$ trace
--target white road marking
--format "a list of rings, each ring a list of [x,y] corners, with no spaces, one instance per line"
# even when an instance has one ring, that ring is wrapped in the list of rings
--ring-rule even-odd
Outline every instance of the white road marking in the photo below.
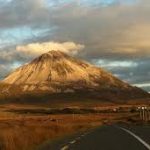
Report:
[[[76,143],[76,140],[74,140],[69,143],[72,144]]]
[[[136,139],[141,143],[149,150],[150,150],[150,145],[147,143],[142,139],[138,136],[136,135],[132,132],[124,128],[120,127],[119,128],[123,130],[134,137]]]
[[[59,150],[68,150],[69,148],[69,146],[67,145],[63,147]]]
[[[77,142],[77,140],[80,140],[81,138],[81,137],[77,137],[76,140],[74,140],[70,142],[69,143],[69,144],[67,145],[61,148],[60,150],[69,150],[69,145],[70,144],[73,144]],[[84,133],[86,134],[80,135],[83,137],[84,136],[88,133]]]

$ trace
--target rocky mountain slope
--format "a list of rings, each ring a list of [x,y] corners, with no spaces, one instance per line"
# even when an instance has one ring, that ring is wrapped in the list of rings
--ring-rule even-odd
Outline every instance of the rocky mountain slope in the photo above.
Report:
[[[102,98],[103,97],[110,99],[116,97],[124,99],[129,98],[127,99],[133,98],[144,97],[148,95],[146,92],[138,88],[130,86],[129,84],[122,81],[115,77],[111,74],[100,68],[94,66],[86,62],[79,60],[59,51],[51,51],[46,53],[35,59],[31,62],[17,69],[5,78],[2,82],[0,87],[1,89],[1,93],[14,93],[16,90],[18,94],[25,93],[44,93],[55,94],[62,93],[67,95],[69,93],[75,93],[73,94],[80,93],[84,97],[82,93],[88,93],[86,95],[90,94],[94,97]]]

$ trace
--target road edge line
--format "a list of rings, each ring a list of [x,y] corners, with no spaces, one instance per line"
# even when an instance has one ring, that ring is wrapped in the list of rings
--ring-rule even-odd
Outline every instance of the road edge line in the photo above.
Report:
[[[150,150],[150,145],[147,143],[141,138],[129,130],[122,127],[117,127],[121,129],[132,136],[145,146],[148,150]]]

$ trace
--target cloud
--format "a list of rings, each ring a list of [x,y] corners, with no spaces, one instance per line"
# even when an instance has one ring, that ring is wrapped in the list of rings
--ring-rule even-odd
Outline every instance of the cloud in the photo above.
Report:
[[[19,53],[24,54],[30,56],[39,56],[41,54],[45,53],[49,51],[56,50],[71,54],[75,55],[76,54],[85,47],[84,46],[84,45],[73,43],[75,42],[67,42],[61,43],[50,41],[52,42],[37,43],[33,43],[25,45],[19,46],[16,47],[16,51]]]
[[[45,0],[26,0],[22,1],[18,0],[12,0],[7,2],[3,2],[3,4],[0,8],[0,18],[1,22],[0,23],[0,28],[6,29],[11,28],[22,26],[33,26],[38,24],[38,23],[42,24],[42,21],[46,20],[47,16],[46,18],[47,13],[48,15],[48,11],[49,10],[45,9]],[[44,18],[42,17],[45,16]]]
[[[48,42],[49,40],[54,41],[62,41],[60,42],[72,41],[76,43],[83,43],[86,47],[86,51],[81,51],[81,55],[82,55],[91,59],[94,57],[110,57],[116,58],[120,57],[125,58],[132,58],[132,54],[135,57],[148,57],[150,53],[150,46],[149,42],[150,34],[150,20],[149,16],[150,12],[150,1],[146,0],[128,0],[125,2],[121,0],[115,0],[107,2],[103,0],[97,0],[94,2],[90,0],[81,2],[80,1],[72,0],[69,2],[65,0],[64,1],[54,0],[26,0],[22,1],[18,0],[12,0],[3,4],[0,10],[0,29],[6,30],[16,28],[20,29],[19,33],[25,27],[30,29],[28,34],[32,34],[20,44],[18,39],[17,45],[35,43]],[[11,37],[10,33],[8,36],[13,38],[16,33]],[[37,35],[39,29],[40,33]]]
[[[53,16],[54,24],[59,28],[55,32],[54,36],[60,40],[70,38],[78,42],[81,41],[86,45],[87,49],[83,52],[85,56],[90,58],[97,57],[111,57],[116,58],[120,57],[124,58],[126,57],[131,59],[134,54],[134,57],[148,57],[150,53],[149,35],[150,29],[150,19],[147,17],[150,12],[150,2],[145,0],[138,3],[134,3],[134,5],[125,5],[121,3],[114,5],[110,5],[106,7],[99,5],[96,7],[81,7],[74,3],[66,6],[66,5],[54,11],[55,12]],[[147,6],[145,5],[147,2]]]

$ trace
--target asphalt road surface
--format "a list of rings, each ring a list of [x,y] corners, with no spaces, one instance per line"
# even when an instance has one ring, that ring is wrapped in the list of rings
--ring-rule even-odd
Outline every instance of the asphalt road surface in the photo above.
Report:
[[[44,145],[39,149],[42,150],[150,150],[150,126],[136,126],[118,125],[106,125],[93,130],[89,131],[85,133],[80,133],[82,134],[75,135],[67,139],[67,138],[54,144],[53,145],[48,143]]]

